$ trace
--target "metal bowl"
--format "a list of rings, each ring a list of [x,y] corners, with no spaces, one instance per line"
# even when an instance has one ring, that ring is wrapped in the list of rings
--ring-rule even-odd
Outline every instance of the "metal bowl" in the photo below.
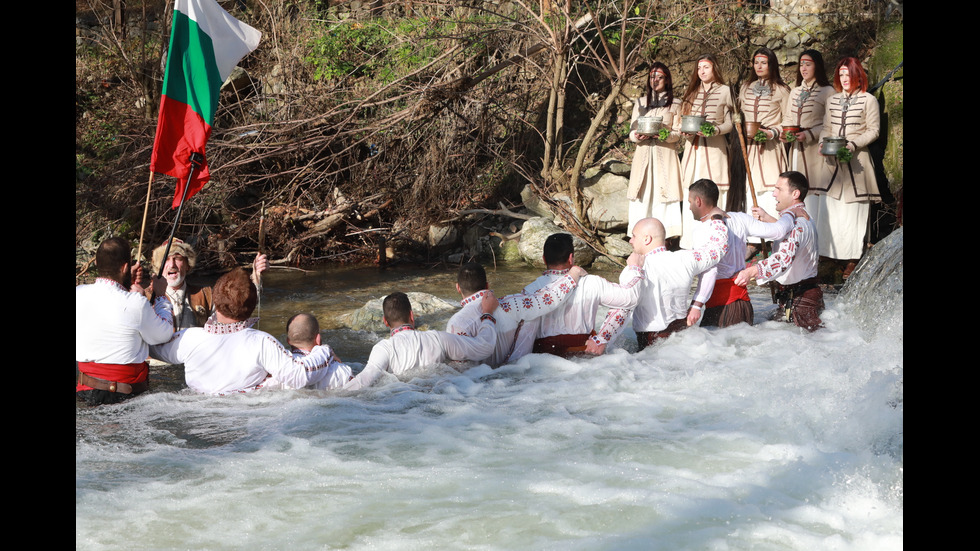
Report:
[[[640,134],[650,136],[657,135],[662,125],[663,117],[657,116],[645,116],[637,119],[637,133]]]
[[[700,130],[702,124],[706,121],[706,117],[691,115],[682,116],[681,132],[693,134],[697,134]]]
[[[837,154],[837,151],[846,146],[847,141],[845,138],[833,137],[826,137],[821,140],[820,154],[827,156],[833,156]]]

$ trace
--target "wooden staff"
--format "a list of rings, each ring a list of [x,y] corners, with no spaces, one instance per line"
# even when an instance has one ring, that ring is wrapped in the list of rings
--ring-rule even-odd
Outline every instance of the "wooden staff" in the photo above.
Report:
[[[183,206],[186,199],[194,172],[203,165],[204,159],[203,155],[196,152],[190,153],[190,161],[191,167],[185,184],[180,203],[177,210],[173,227],[172,227],[163,258],[157,277],[161,277],[169,254],[173,239],[182,211]]]
[[[742,156],[745,168],[746,176],[746,182],[749,188],[753,207],[758,207],[755,190],[748,158],[746,140],[742,124],[742,115],[737,109],[737,104],[734,89],[730,89],[733,96],[733,103],[736,107],[736,111],[733,115],[733,120],[740,144]]]
[[[266,233],[264,221],[264,201],[263,201],[260,208],[260,214],[258,238],[258,255],[262,254],[265,247],[265,241]],[[257,272],[254,272],[257,295],[257,316],[261,321],[261,307],[262,285],[261,273]]]
[[[136,258],[137,263],[141,263],[141,254],[147,218],[153,180],[154,180],[154,173],[151,171],[149,176],[148,187],[145,203],[138,248]]]
[[[730,88],[730,93],[732,94],[733,104],[736,108],[736,112],[733,116],[733,121],[735,125],[735,129],[740,141],[741,151],[746,173],[746,182],[749,189],[752,203],[752,207],[758,207],[755,189],[751,174],[751,169],[748,158],[747,152],[746,139],[742,125],[742,114],[738,111],[737,94],[734,90],[741,85],[742,75],[741,73],[735,87]],[[760,248],[764,257],[766,256],[768,247],[765,239],[760,239]],[[769,286],[773,302],[776,303],[776,289],[770,282]]]

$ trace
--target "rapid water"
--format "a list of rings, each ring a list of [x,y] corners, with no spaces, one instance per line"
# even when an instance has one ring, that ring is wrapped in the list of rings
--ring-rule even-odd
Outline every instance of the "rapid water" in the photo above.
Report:
[[[481,365],[462,372],[439,365],[407,381],[390,380],[356,395],[309,391],[264,392],[219,398],[191,394],[183,388],[180,371],[152,370],[156,390],[120,405],[76,410],[76,549],[414,549],[869,550],[903,548],[904,451],[901,274],[899,266],[897,305],[875,313],[872,331],[864,313],[877,307],[873,297],[827,296],[826,328],[808,335],[787,324],[763,321],[772,308],[766,290],[752,290],[757,325],[714,330],[692,329],[637,354],[631,331],[605,357],[567,360],[535,354],[495,371]],[[270,274],[265,284],[262,328],[280,337],[288,315],[310,309],[330,328],[330,317],[393,290],[424,290],[454,301],[453,273],[332,269],[314,274]],[[324,335],[359,370],[372,344],[385,335],[332,328]],[[512,293],[538,274],[519,267],[490,274],[496,288]],[[441,329],[445,319],[427,321]]]

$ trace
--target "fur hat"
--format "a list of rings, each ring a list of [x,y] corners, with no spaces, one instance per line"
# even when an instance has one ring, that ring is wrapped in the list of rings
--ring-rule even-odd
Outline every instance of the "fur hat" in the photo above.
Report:
[[[196,253],[190,245],[175,237],[169,251],[169,256],[180,255],[187,259],[189,266],[189,270],[193,270],[196,263]],[[163,256],[165,252],[167,243],[165,242],[155,249],[152,254],[152,265],[154,274],[159,271],[164,263]]]

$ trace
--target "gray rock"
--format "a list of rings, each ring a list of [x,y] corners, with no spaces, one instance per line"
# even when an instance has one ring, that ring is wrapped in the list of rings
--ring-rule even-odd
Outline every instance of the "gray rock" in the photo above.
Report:
[[[603,168],[598,166],[591,166],[584,170],[582,174],[582,178],[588,179],[595,178],[603,172]]]
[[[604,231],[625,230],[628,224],[628,203],[626,199],[626,193],[629,182],[629,178],[616,174],[607,172],[602,174],[597,178],[586,182],[582,190],[587,202],[591,201],[587,211],[589,219],[595,224],[597,229]]]
[[[430,225],[428,233],[428,241],[430,246],[434,248],[446,248],[455,245],[459,239],[459,233],[455,226],[450,225],[442,226]]]
[[[604,171],[614,174],[627,177],[628,179],[631,169],[631,165],[617,159],[608,159],[601,164]]]
[[[622,258],[626,258],[633,252],[632,247],[623,235],[613,235],[605,237],[604,241],[604,245],[607,251],[610,255]]]
[[[552,233],[569,233],[544,218],[535,218],[525,222],[522,228],[521,237],[518,247],[522,258],[531,265],[544,268],[544,264],[542,259],[544,242]],[[591,265],[596,255],[595,251],[579,238],[573,236],[576,264],[583,266]]]
[[[521,192],[521,196],[524,206],[534,214],[550,219],[554,216],[547,204],[543,202],[532,189],[530,185],[525,185]]]

